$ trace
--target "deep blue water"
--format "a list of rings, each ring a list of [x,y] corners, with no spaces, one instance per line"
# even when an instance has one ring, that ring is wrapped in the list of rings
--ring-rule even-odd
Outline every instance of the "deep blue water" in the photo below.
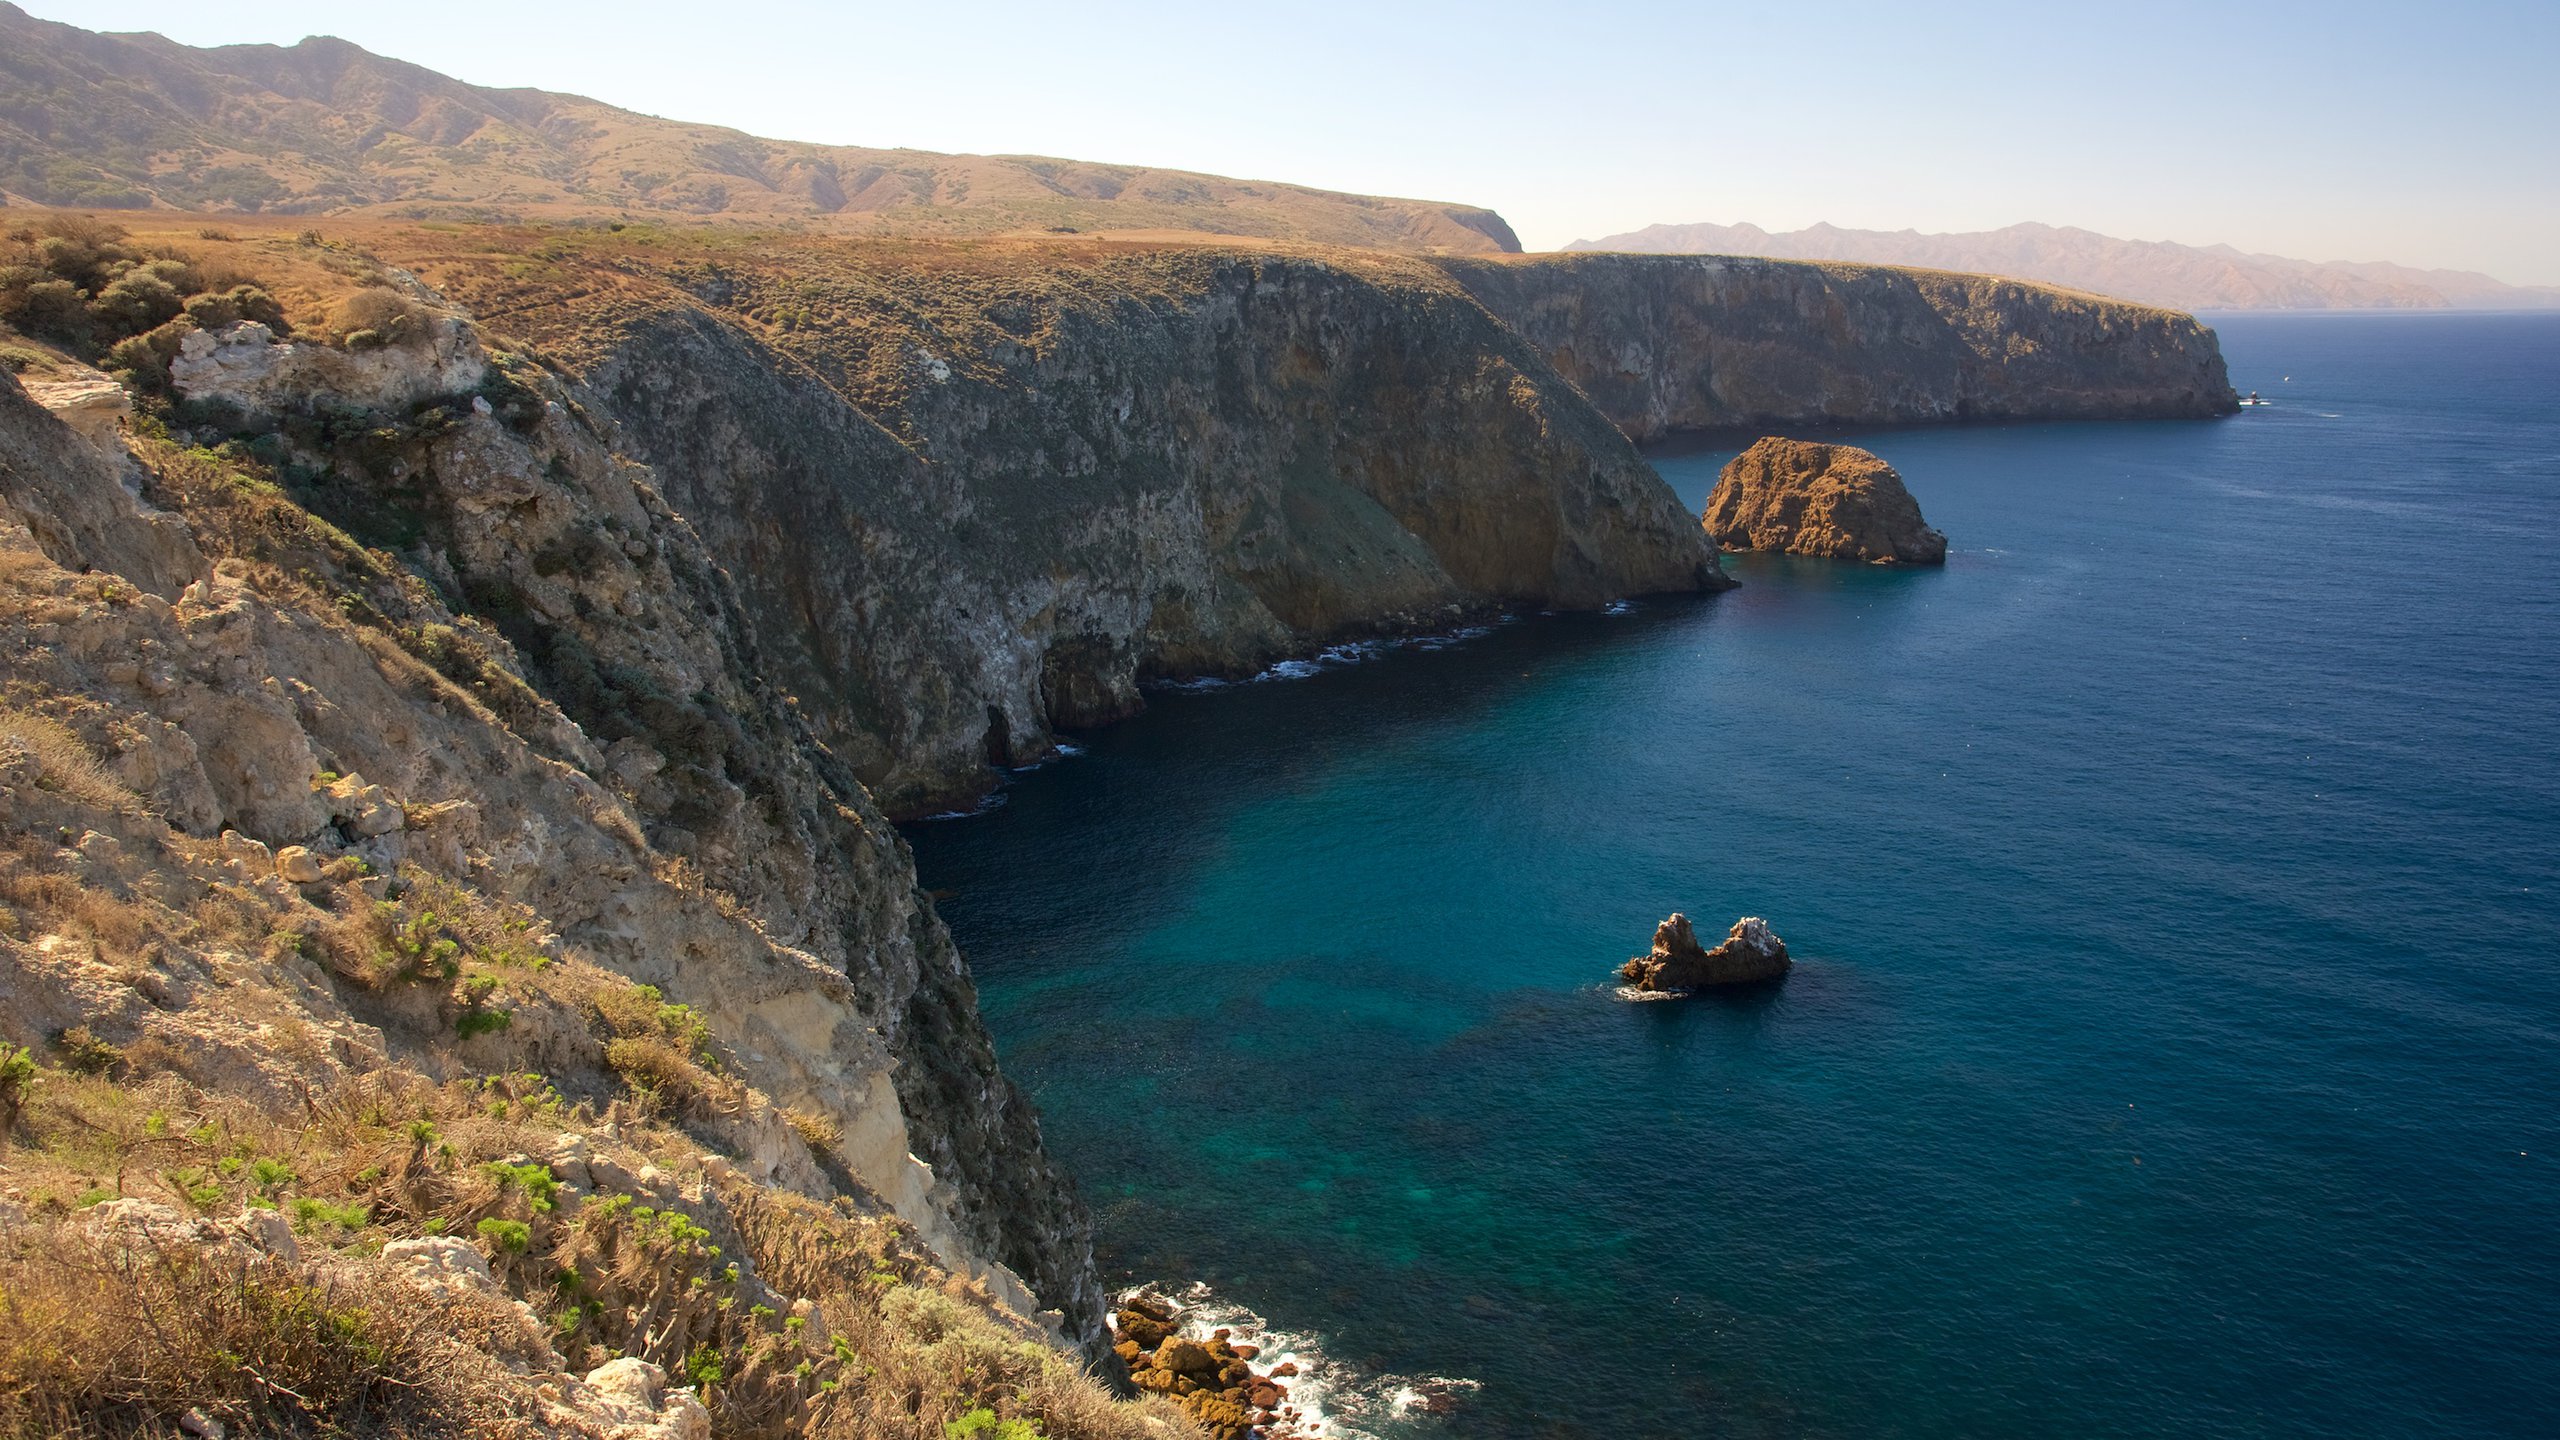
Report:
[[[1898,466],[1955,549],[1942,573],[1753,558],[1729,563],[1744,589],[1610,616],[1528,617],[1465,644],[1156,702],[977,819],[915,827],[919,866],[976,967],[989,1024],[1098,1213],[1111,1278],[1202,1280],[1367,1372],[1481,1380],[1457,1420],[1404,1425],[1466,1436],[2531,1436],[2560,1428],[2560,316],[2222,318],[2234,380],[2281,403],[2220,422],[1905,429],[1857,436]],[[1776,993],[1633,1005],[1604,982],[1675,907],[1717,931],[1742,912],[1768,916],[1801,961]],[[1694,508],[1734,446],[1657,460]]]

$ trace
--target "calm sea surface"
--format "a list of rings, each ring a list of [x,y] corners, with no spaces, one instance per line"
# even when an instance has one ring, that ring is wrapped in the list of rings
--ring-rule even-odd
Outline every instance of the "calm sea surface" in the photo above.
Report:
[[[1889,430],[1854,437],[1895,463],[1954,548],[1944,571],[1913,573],[1757,557],[1729,563],[1744,589],[1608,615],[1527,616],[1463,643],[1155,700],[1148,716],[1084,737],[1085,754],[1017,780],[998,811],[912,829],[922,872],[974,964],[989,1024],[1099,1216],[1109,1279],[1205,1283],[1379,1384],[1429,1375],[1480,1381],[1446,1422],[1337,1407],[1361,1431],[1482,1436],[2546,1436],[2560,1433],[2560,316],[2234,317],[2217,321],[2236,383],[2280,402],[2224,421]],[[1605,982],[1673,908],[1718,932],[1740,913],[1768,916],[1801,962],[1775,993],[1636,1005]],[[1656,460],[1693,509],[1736,445]]]

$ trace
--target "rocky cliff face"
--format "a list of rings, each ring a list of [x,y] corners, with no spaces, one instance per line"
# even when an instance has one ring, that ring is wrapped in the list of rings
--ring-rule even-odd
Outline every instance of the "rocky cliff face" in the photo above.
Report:
[[[808,239],[490,230],[367,233],[442,295],[334,240],[229,241],[327,285],[401,289],[423,318],[397,343],[289,343],[248,322],[187,336],[170,370],[179,438],[78,436],[0,381],[1,646],[11,685],[0,780],[90,786],[83,749],[108,756],[91,841],[36,796],[16,856],[61,936],[7,939],[0,1035],[29,1045],[83,1023],[105,1044],[194,1052],[190,1083],[283,1104],[395,1063],[437,1080],[537,1069],[628,1100],[692,1089],[725,1098],[704,1123],[756,1182],[889,1209],[943,1260],[1091,1345],[1102,1320],[1085,1216],[991,1053],[967,975],[886,816],[972,793],[1071,726],[1129,714],[1150,676],[1240,672],[1346,635],[1442,626],[1496,605],[1595,606],[1624,594],[1722,587],[1712,546],[1625,438],[1768,409],[1846,419],[1970,414],[1965,396],[2055,413],[2187,413],[2220,378],[2208,333],[2119,310],[1789,266],[1731,284],[1682,261],[1493,269],[1379,256],[1067,245],[861,246]],[[422,894],[538,924],[558,965],[596,987],[653,984],[716,1037],[725,1069],[707,1080],[639,1015],[637,1034],[494,960],[433,999],[372,996],[374,959],[442,944]],[[185,915],[240,912],[228,951],[175,920],[171,940],[79,939],[83,886]],[[114,968],[175,953],[195,970],[155,989]],[[354,947],[328,974],[285,934]],[[526,339],[499,352],[448,296]],[[527,964],[493,919],[482,942]]]
[[[2010,419],[2199,417],[2231,413],[2237,406],[2214,333],[2185,314],[1991,277],[1862,266],[1711,257],[1575,254],[1510,262],[1449,259],[1438,263],[1491,311],[1529,340],[1627,434],[1642,443],[1681,431],[1808,424]]]
[[[735,266],[618,323],[584,377],[592,394],[735,575],[802,710],[895,812],[950,802],[991,784],[990,768],[1046,754],[1054,729],[1132,714],[1149,676],[1242,673],[1348,635],[1435,628],[1502,604],[1588,608],[1625,595],[1728,584],[1669,490],[1591,406],[1455,287],[1423,267],[1173,250],[957,278],[944,269],[870,262],[833,273],[886,328],[759,332],[746,318],[774,304],[782,283]]]
[[[51,566],[101,575],[105,602],[46,601],[13,611],[12,685],[71,712],[116,754],[114,776],[179,834],[308,850],[267,878],[301,883],[339,856],[500,897],[541,917],[576,959],[694,1005],[770,1103],[821,1117],[818,1159],[893,1209],[954,1267],[976,1273],[1021,1310],[1056,1307],[1072,1340],[1098,1341],[1103,1318],[1084,1213],[1042,1149],[1031,1110],[997,1071],[963,964],[915,881],[906,847],[852,774],[818,743],[769,673],[728,576],[639,466],[612,448],[556,378],[526,362],[490,366],[471,326],[446,315],[416,345],[375,352],[355,375],[342,351],[233,331],[234,364],[187,389],[192,415],[262,440],[232,460],[157,442],[139,462],[81,440],[0,381],[0,497]],[[249,1048],[225,1060],[236,1089],[328,1088],[389,1058],[373,1042],[297,1055]],[[151,1016],[87,1013],[73,985],[21,986],[30,1024],[43,1004],[116,1031]],[[770,1117],[766,1179],[820,1173]],[[439,1075],[493,1063],[432,1049],[404,1058]],[[440,388],[463,369],[478,382],[467,391]]]
[[[1925,524],[1920,509],[1897,472],[1877,455],[1857,447],[1764,437],[1726,465],[1702,512],[1702,526],[1711,539],[1727,550],[1765,550],[1875,563],[1933,565],[1945,563],[1946,537]]]

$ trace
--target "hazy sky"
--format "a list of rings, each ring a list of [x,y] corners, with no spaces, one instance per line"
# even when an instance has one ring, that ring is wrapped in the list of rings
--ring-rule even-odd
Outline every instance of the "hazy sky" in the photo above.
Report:
[[[2032,219],[2138,238],[2214,243],[2314,259],[2376,259],[2482,270],[2512,282],[2560,284],[2560,4],[2003,4],[1469,4],[1319,3],[1246,9],[1185,3],[1000,4],[447,0],[431,5],[295,0],[20,0],[30,12],[100,30],[152,29],[191,44],[292,40],[323,32],[484,85],[532,85],[786,139],[969,152],[1042,153],[1485,204],[1502,211],[1533,250],[1662,221],[1972,230]]]

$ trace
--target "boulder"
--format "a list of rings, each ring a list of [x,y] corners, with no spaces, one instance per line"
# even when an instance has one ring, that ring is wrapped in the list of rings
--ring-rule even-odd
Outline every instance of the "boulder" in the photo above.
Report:
[[[1658,926],[1650,954],[1629,959],[1618,971],[1620,978],[1635,989],[1663,992],[1762,982],[1783,976],[1792,965],[1786,946],[1760,917],[1743,917],[1735,922],[1724,941],[1711,951],[1700,946],[1689,918],[1677,911]]]
[[[1204,1380],[1216,1378],[1222,1367],[1218,1358],[1202,1343],[1185,1338],[1176,1337],[1164,1341],[1155,1354],[1153,1362],[1155,1367],[1173,1374]]]
[[[1723,549],[1772,551],[1875,563],[1925,565],[1943,564],[1947,547],[1945,537],[1924,523],[1919,507],[1895,469],[1875,455],[1858,447],[1763,437],[1725,467],[1700,519],[1708,537]]]
[[[304,846],[290,845],[275,853],[275,863],[277,876],[289,883],[298,885],[317,883],[324,877],[323,863],[317,854]]]
[[[405,809],[383,786],[366,782],[362,776],[352,774],[337,779],[321,789],[320,797],[334,820],[344,822],[359,835],[366,837],[378,836],[402,828],[406,821]]]

